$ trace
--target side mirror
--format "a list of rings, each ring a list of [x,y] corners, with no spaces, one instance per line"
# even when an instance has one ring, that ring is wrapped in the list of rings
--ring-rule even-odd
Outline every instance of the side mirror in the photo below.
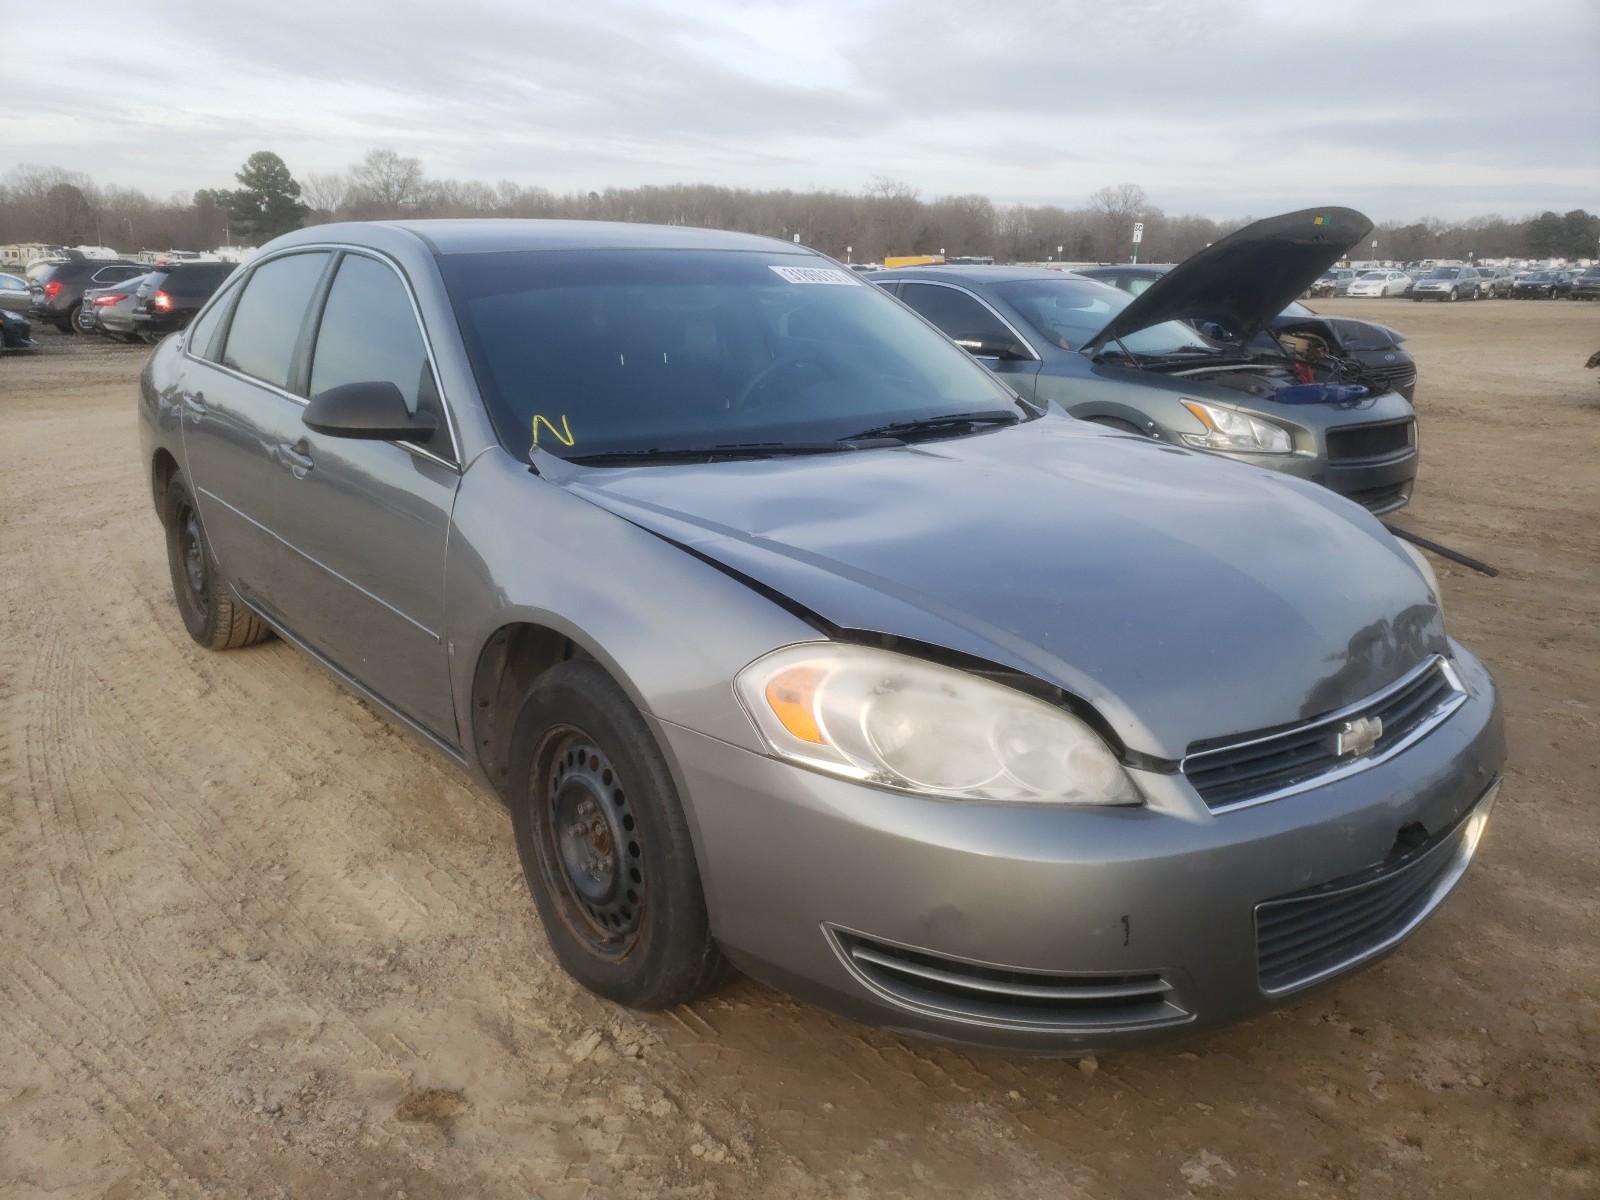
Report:
[[[335,437],[427,443],[438,427],[437,419],[427,412],[410,413],[398,387],[388,380],[345,384],[328,389],[311,399],[303,414],[303,423],[312,431]]]
[[[1032,357],[1020,346],[1010,339],[956,338],[956,343],[974,357],[1009,361],[1025,360]]]

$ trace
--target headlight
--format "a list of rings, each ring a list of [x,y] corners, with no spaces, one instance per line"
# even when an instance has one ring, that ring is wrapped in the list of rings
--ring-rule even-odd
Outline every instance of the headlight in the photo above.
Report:
[[[1443,614],[1442,594],[1436,573],[1424,554],[1421,550],[1406,540],[1397,537],[1396,541],[1417,567],[1429,589],[1439,610],[1442,620]]]
[[[1139,805],[1143,799],[1107,745],[1083,722],[1050,704],[959,670],[878,649],[837,643],[806,643],[783,648],[754,661],[737,675],[735,691],[773,754],[826,773],[918,794],[965,799],[1081,805]]]
[[[1181,434],[1183,440],[1189,445],[1208,450],[1222,450],[1247,453],[1283,454],[1292,452],[1292,443],[1288,431],[1270,422],[1251,417],[1237,411],[1189,399],[1182,399],[1182,405],[1205,425],[1206,432],[1202,434]]]

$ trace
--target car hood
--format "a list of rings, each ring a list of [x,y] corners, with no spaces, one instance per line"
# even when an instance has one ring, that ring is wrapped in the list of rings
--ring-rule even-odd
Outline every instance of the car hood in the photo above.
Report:
[[[1304,210],[1258,221],[1223,238],[1181,262],[1121,310],[1084,349],[1089,354],[1113,340],[1169,320],[1213,322],[1232,332],[1243,343],[1248,343],[1288,304],[1307,291],[1320,276],[1373,228],[1371,220],[1346,207]]]
[[[958,652],[1045,680],[1094,705],[1130,749],[1174,760],[1195,740],[1282,725],[1345,706],[1379,689],[1446,645],[1439,612],[1419,573],[1396,543],[1366,511],[1313,484],[1053,415],[991,434],[816,457],[616,469],[563,466],[546,477],[842,631],[864,631]]]

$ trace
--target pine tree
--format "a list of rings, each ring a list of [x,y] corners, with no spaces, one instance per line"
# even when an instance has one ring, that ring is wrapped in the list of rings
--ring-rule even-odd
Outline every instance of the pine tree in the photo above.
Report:
[[[309,210],[300,200],[301,189],[280,157],[269,151],[260,151],[250,156],[235,177],[242,187],[228,194],[229,216],[234,233],[258,244],[299,227]]]

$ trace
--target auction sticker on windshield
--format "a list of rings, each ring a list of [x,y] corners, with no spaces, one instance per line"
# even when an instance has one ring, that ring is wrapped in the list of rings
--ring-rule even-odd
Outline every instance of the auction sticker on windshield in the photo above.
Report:
[[[861,282],[844,271],[822,268],[803,268],[771,265],[770,269],[788,282],[796,284],[809,284],[858,286]]]

